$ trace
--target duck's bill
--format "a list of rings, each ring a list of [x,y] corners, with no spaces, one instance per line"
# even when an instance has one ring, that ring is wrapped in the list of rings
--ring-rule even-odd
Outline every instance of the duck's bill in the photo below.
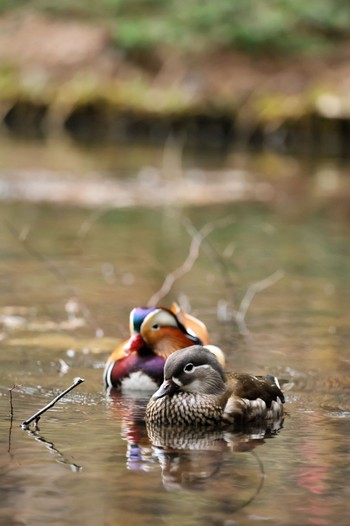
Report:
[[[156,400],[165,396],[168,396],[174,394],[178,389],[179,388],[177,384],[171,379],[166,379],[168,380],[164,380],[164,381],[157,391],[152,395],[152,400]]]

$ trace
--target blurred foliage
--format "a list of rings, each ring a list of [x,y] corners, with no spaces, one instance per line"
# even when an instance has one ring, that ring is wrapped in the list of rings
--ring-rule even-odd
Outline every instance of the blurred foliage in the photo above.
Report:
[[[290,53],[321,53],[333,48],[339,41],[349,37],[350,29],[350,2],[345,0],[218,0],[214,3],[210,0],[102,0],[98,2],[92,0],[0,0],[0,12],[22,7],[48,12],[55,15],[107,21],[116,45],[130,51],[151,49],[160,45],[169,45],[192,51],[205,51],[232,47],[253,53],[261,52]]]

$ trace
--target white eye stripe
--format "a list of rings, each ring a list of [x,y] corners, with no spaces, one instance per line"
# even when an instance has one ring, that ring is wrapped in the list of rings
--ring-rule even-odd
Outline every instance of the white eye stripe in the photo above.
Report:
[[[185,373],[192,374],[198,369],[204,368],[206,369],[211,368],[211,366],[207,364],[206,364],[195,366],[192,363],[188,363],[183,369]]]
[[[152,329],[154,325],[158,325],[160,327],[170,326],[173,327],[178,327],[178,324],[174,316],[168,312],[160,309],[156,309],[158,310],[153,311],[146,316],[142,324],[144,326],[152,323]]]

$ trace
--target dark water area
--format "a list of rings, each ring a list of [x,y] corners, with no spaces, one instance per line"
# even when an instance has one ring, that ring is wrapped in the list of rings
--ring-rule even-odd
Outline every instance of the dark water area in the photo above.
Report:
[[[283,165],[284,182],[276,185],[276,197],[270,200],[214,204],[93,209],[81,206],[4,199],[0,205],[1,226],[0,249],[0,360],[1,450],[0,525],[77,524],[223,525],[263,523],[275,524],[348,525],[350,510],[350,378],[349,335],[350,307],[350,283],[349,204],[344,193],[327,199],[320,189],[341,187],[345,177],[341,168],[328,164],[301,175],[306,161],[248,158],[251,167],[268,163],[270,179],[261,171],[261,181],[270,185]],[[134,306],[145,304],[161,286],[166,275],[183,265],[193,239],[188,231],[189,221],[199,229],[209,222],[214,226],[207,245],[203,242],[191,270],[175,283],[168,295],[159,302],[165,306],[178,299],[207,324],[212,342],[224,348],[229,367],[241,371],[277,374],[286,384],[286,415],[282,428],[265,436],[259,428],[248,433],[215,433],[197,436],[173,436],[165,447],[163,437],[150,441],[143,422],[146,395],[125,396],[103,390],[102,373],[106,357],[128,333],[128,313]],[[2,172],[31,169],[73,169],[77,174],[87,169],[104,170],[111,158],[96,151],[76,154],[74,164],[71,150],[36,148],[21,144],[17,152],[32,152],[32,156],[2,154]],[[77,375],[86,380],[42,417],[38,431],[21,429],[18,425],[69,385]],[[161,157],[160,152],[144,149],[120,156],[119,172],[131,174]],[[276,275],[267,287],[256,293],[247,311],[244,332],[233,319],[249,286]],[[9,387],[17,386],[12,392],[13,419],[11,423]],[[223,169],[216,160],[209,159],[207,166]],[[239,159],[234,154],[226,166]]]

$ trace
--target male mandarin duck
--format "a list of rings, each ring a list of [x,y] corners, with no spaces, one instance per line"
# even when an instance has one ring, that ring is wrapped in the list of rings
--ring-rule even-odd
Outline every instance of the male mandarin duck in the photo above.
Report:
[[[158,390],[154,393],[147,406],[146,413],[146,420],[150,426],[189,426],[193,427],[208,426],[218,426],[280,419],[283,414],[284,395],[281,390],[277,379],[271,375],[260,377],[247,374],[229,373],[225,374],[223,368],[211,352],[199,344],[177,351],[170,355],[165,363],[164,374],[164,381]]]
[[[171,309],[160,307],[143,308],[139,307],[132,310],[130,314],[130,338],[121,344],[110,356],[107,361],[103,377],[107,387],[120,387],[124,390],[156,390],[162,382],[165,360],[174,351],[194,344],[207,345],[216,355],[219,360],[224,364],[224,356],[221,349],[208,345],[208,333],[204,324],[198,319],[184,312],[177,304],[173,304]]]

